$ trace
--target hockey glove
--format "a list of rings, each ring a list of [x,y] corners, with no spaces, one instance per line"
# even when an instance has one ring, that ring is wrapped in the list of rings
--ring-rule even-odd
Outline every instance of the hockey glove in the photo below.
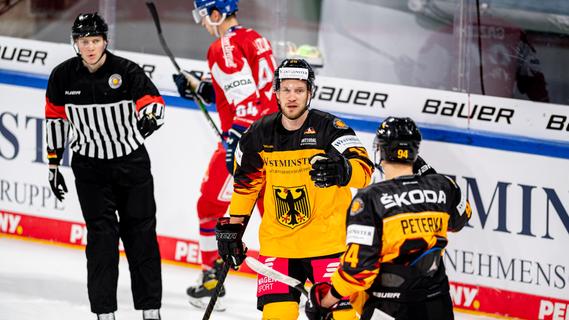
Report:
[[[413,173],[420,176],[431,174],[437,174],[436,170],[432,168],[429,164],[427,164],[423,158],[419,156],[417,156],[417,158],[413,164]]]
[[[237,270],[239,266],[243,263],[246,257],[247,248],[242,241],[242,238],[244,230],[244,224],[233,224],[229,223],[230,218],[223,217],[218,219],[218,221],[215,230],[219,256],[234,269]]]
[[[63,177],[59,170],[57,165],[49,165],[49,178],[48,176],[50,186],[52,191],[55,196],[59,201],[63,201],[65,193],[69,190],[67,188]]]
[[[308,300],[305,306],[305,314],[309,320],[323,320],[332,319],[332,308],[325,308],[321,306],[321,301],[331,289],[331,283],[321,282],[314,284],[310,290]]]
[[[202,100],[205,104],[211,104],[215,99],[215,94],[213,86],[211,79],[202,79],[202,73],[197,71],[191,71],[186,73],[188,73],[195,77],[196,79],[200,80],[195,92],[191,90],[188,79],[183,73],[173,74],[173,79],[176,85],[178,91],[181,97],[191,100],[198,98]]]
[[[156,117],[154,113],[146,113],[142,115],[142,116],[138,121],[138,129],[145,139],[146,138],[152,134],[153,132],[159,128],[158,122]]]
[[[345,158],[342,154],[334,155],[325,154],[327,155],[318,154],[312,157],[310,161],[312,168],[309,173],[312,179],[317,187],[324,188],[336,185],[339,186],[346,186],[350,181],[352,172],[352,168],[347,158]]]
[[[238,126],[234,125],[228,132],[226,142],[226,156],[225,160],[227,169],[230,174],[233,175],[234,171],[235,156],[235,152],[242,134],[245,130],[245,128]]]

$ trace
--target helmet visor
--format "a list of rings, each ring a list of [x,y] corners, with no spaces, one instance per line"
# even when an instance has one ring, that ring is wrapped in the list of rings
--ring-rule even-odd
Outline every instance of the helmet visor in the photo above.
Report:
[[[201,7],[203,8],[195,8],[192,12],[193,18],[196,24],[200,24],[203,18],[204,18],[208,15],[208,11],[207,8]]]

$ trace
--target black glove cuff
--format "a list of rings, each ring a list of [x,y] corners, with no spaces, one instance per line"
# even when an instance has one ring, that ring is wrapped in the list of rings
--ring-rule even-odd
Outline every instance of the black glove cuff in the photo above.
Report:
[[[351,164],[347,158],[342,155],[340,155],[344,163],[344,172],[345,173],[341,174],[342,180],[340,184],[340,186],[344,186],[348,185],[351,179],[352,173],[352,168]]]
[[[47,150],[48,158],[48,163],[51,165],[59,165],[61,161],[64,151],[64,149],[63,148],[59,148],[54,150],[49,149]]]
[[[215,101],[215,93],[212,82],[202,80],[199,84],[197,89],[196,90],[197,95],[206,103],[209,104]]]

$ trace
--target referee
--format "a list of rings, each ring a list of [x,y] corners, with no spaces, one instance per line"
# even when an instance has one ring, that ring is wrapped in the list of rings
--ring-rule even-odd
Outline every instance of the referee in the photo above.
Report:
[[[88,231],[86,252],[88,277],[88,293],[92,312],[97,314],[98,320],[113,320],[117,305],[116,293],[117,289],[119,254],[119,236],[123,242],[130,269],[132,291],[135,309],[143,311],[143,319],[160,319],[162,288],[160,255],[156,235],[156,209],[149,156],[143,144],[145,139],[164,123],[164,102],[156,88],[140,67],[131,61],[114,55],[107,50],[107,23],[96,13],[88,13],[77,16],[72,28],[73,46],[78,55],[60,64],[52,72],[48,82],[45,107],[50,186],[56,197],[62,202],[67,189],[58,167],[69,137],[69,147],[73,150],[72,165],[79,200]]]

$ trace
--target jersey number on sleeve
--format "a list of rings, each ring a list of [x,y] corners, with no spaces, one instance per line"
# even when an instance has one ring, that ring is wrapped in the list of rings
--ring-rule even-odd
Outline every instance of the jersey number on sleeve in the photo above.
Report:
[[[347,252],[345,254],[344,258],[344,262],[350,263],[350,267],[352,268],[356,268],[359,260],[358,258],[359,248],[359,244],[355,244],[351,243],[349,247]]]

